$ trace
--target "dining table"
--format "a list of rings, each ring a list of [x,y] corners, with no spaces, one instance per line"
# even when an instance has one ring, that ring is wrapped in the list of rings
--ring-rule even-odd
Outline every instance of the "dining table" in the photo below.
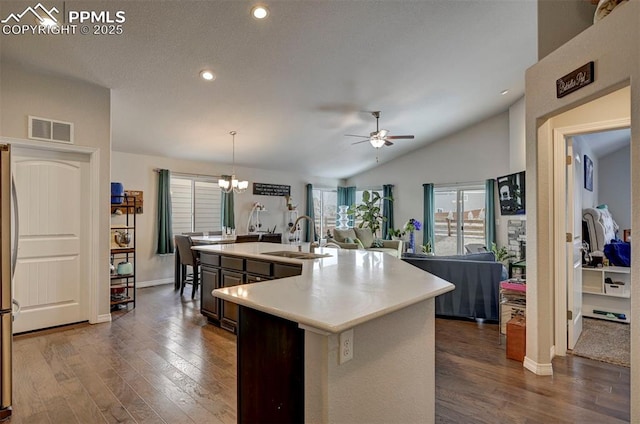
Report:
[[[210,245],[231,243],[235,243],[235,235],[200,235],[198,236],[190,236],[193,245]],[[174,283],[174,289],[179,291],[183,274],[186,267],[182,266],[178,249],[175,249],[175,260]]]

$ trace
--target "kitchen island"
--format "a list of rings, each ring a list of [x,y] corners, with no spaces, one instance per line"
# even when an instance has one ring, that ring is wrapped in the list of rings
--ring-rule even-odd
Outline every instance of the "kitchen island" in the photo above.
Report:
[[[193,247],[200,251],[203,262],[212,257],[301,266],[301,275],[249,284],[242,284],[213,290],[213,296],[238,305],[238,422],[338,422],[433,422],[435,397],[434,366],[434,297],[454,289],[453,285],[389,255],[359,250],[317,249],[318,258],[302,259],[287,257],[287,251],[297,251],[296,246],[264,243],[235,244]]]

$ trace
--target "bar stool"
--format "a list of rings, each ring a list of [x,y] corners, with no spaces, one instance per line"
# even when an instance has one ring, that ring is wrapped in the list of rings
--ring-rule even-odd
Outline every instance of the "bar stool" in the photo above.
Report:
[[[191,249],[193,243],[190,237],[185,235],[175,235],[176,248],[180,257],[180,265],[182,269],[181,275],[180,288],[180,295],[183,296],[184,289],[187,284],[192,284],[192,298],[195,298],[196,291],[198,290],[200,275],[200,261],[198,252]],[[187,266],[191,266],[193,270],[192,274],[187,275]]]

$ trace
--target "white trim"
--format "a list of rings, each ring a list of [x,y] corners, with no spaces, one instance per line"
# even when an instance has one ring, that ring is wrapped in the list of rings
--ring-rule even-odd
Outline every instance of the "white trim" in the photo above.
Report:
[[[56,144],[55,143],[24,139],[0,136],[0,140],[4,143],[8,143],[22,147],[26,147],[34,149],[53,151],[68,152],[86,154],[92,154],[100,149],[96,148],[66,144],[62,143]]]
[[[64,144],[60,144],[0,136],[0,142],[29,149],[81,154],[89,156],[90,191],[89,202],[89,223],[90,229],[88,234],[90,250],[88,255],[89,261],[88,265],[90,280],[88,298],[88,320],[91,324],[102,322],[111,322],[111,314],[99,315],[100,297],[100,272],[99,268],[100,260],[100,207],[100,149],[96,148]]]
[[[168,284],[174,284],[174,279],[173,277],[171,278],[166,278],[162,279],[145,281],[136,283],[137,288],[143,288],[156,286]]]
[[[587,133],[626,128],[630,127],[631,123],[630,117],[609,120],[592,122],[569,126],[553,128],[553,141],[554,156],[553,160],[554,178],[553,184],[554,214],[554,221],[553,225],[555,237],[553,243],[554,252],[553,257],[557,258],[554,274],[555,281],[554,285],[555,303],[554,307],[556,318],[554,324],[554,343],[557,355],[566,356],[568,329],[566,318],[567,304],[567,294],[566,271],[567,261],[570,260],[573,267],[573,258],[567,258],[565,221],[566,217],[566,143],[568,137]]]
[[[537,375],[544,376],[549,376],[553,375],[553,369],[551,363],[545,364],[539,364],[535,362],[528,357],[525,357],[523,364],[523,367]]]
[[[97,320],[94,322],[90,322],[91,324],[95,324],[111,322],[112,320],[111,314],[110,313],[108,314],[104,314],[98,315]]]
[[[89,219],[90,230],[89,231],[90,244],[91,248],[89,253],[91,260],[89,271],[91,279],[94,283],[89,285],[89,323],[100,322],[99,305],[100,307],[100,272],[99,268],[100,260],[100,221],[100,192],[99,188],[100,178],[100,152],[97,148],[90,156],[90,182],[91,192],[89,200],[90,204]],[[110,322],[112,316],[108,314]]]

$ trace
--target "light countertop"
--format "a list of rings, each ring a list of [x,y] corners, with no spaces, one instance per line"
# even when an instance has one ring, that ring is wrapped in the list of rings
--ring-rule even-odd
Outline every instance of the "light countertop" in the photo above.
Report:
[[[222,299],[281,317],[318,330],[330,333],[339,333],[360,324],[454,289],[454,285],[388,254],[363,250],[323,248],[316,249],[316,253],[327,253],[332,256],[316,259],[295,259],[267,255],[263,253],[286,250],[297,251],[297,245],[262,243],[241,243],[193,247],[199,251],[272,261],[281,263],[302,264],[302,275],[257,283],[247,284],[214,290],[213,295]]]

